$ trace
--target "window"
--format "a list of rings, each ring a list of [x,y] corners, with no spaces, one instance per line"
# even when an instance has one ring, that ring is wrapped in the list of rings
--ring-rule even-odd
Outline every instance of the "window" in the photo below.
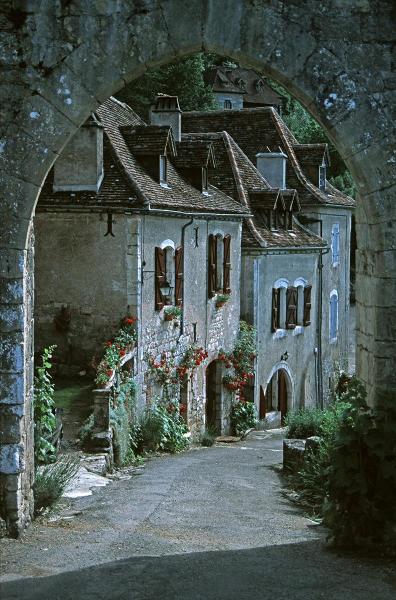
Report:
[[[297,295],[298,295],[296,287],[292,286],[292,287],[287,288],[286,297],[286,329],[294,329],[297,324]]]
[[[286,327],[286,322],[287,312],[286,308],[287,302],[287,295],[288,281],[282,279],[275,282],[272,292],[272,311],[271,328],[272,332],[276,332],[278,330],[284,330]]]
[[[338,223],[335,224],[333,224],[332,229],[331,243],[332,261],[333,266],[339,265],[340,255],[340,227]]]
[[[336,340],[338,335],[338,294],[336,290],[333,290],[330,295],[330,323],[329,327],[330,331],[330,340]]]
[[[304,286],[302,283],[297,286],[297,325],[303,326],[304,321]]]
[[[167,182],[167,159],[165,155],[160,155],[159,160],[159,176],[160,184],[166,184]]]
[[[174,303],[177,306],[181,306],[183,302],[183,247],[181,246],[175,249],[171,246],[167,246],[163,248],[159,247],[155,247],[155,310],[160,311],[166,305],[170,305]],[[170,288],[170,295],[165,295],[164,291],[166,287]]]
[[[319,187],[321,190],[325,190],[326,188],[326,165],[321,165],[319,168]]]
[[[225,100],[224,101],[224,105],[223,103],[224,109],[232,109],[232,104],[231,100],[227,99]]]
[[[293,230],[293,214],[291,210],[290,210],[286,212],[286,224],[287,222],[286,228],[289,230]]]
[[[210,234],[208,241],[208,295],[210,299],[218,293],[231,294],[230,284],[231,258],[231,236],[227,235],[223,237],[221,234],[216,235]]]
[[[202,192],[207,192],[208,190],[208,171],[207,167],[203,167],[202,170]]]

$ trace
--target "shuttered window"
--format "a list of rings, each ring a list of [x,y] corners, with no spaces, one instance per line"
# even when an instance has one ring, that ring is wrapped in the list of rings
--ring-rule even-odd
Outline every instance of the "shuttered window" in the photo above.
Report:
[[[183,247],[181,246],[176,248],[175,255],[175,306],[182,306],[183,302],[183,278],[184,280],[183,271]]]
[[[208,240],[208,297],[211,298],[215,296],[216,290],[216,282],[217,260],[217,244],[216,237],[210,233]]]
[[[166,250],[156,247],[155,250],[155,310],[160,311],[164,307],[165,301],[161,293],[161,286],[165,285],[166,279]]]
[[[274,333],[280,326],[280,288],[273,288],[272,293],[272,310],[271,329]]]
[[[311,285],[307,285],[304,289],[304,312],[303,325],[308,327],[311,323],[311,297],[312,287]]]
[[[295,329],[297,322],[297,297],[298,293],[296,287],[290,287],[287,289],[286,300],[287,305],[286,308],[286,329]]]
[[[223,293],[227,294],[231,293],[230,281],[231,261],[231,235],[226,235],[223,240],[223,245],[224,249],[223,256]]]

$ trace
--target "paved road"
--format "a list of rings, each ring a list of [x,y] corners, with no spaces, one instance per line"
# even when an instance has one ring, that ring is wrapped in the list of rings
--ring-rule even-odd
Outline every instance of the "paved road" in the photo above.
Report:
[[[396,570],[389,564],[337,556],[325,548],[322,531],[280,495],[280,479],[272,467],[281,461],[281,438],[260,432],[237,444],[195,449],[181,455],[151,459],[141,474],[117,481],[95,492],[93,496],[76,500],[62,510],[55,521],[44,523],[36,522],[21,540],[1,540],[3,565],[0,592],[1,600],[65,599],[197,600],[270,599],[307,600],[393,600],[396,596]]]

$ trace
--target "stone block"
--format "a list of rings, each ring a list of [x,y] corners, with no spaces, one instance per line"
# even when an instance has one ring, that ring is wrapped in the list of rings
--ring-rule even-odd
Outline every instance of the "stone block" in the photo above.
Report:
[[[0,473],[7,474],[15,474],[23,472],[25,468],[24,449],[23,444],[8,444],[0,447]]]
[[[306,439],[306,443],[305,450],[316,451],[319,447],[321,440],[322,439],[318,436],[312,436]]]
[[[23,423],[21,419],[16,416],[12,414],[6,414],[4,410],[0,415],[0,444],[18,444],[21,440],[23,434],[22,427]]]
[[[8,373],[1,373],[0,378],[0,406],[5,404],[14,405],[24,405],[24,378],[22,373],[18,374]]]
[[[3,305],[17,305],[23,302],[23,297],[24,293],[23,286],[23,278],[21,277],[14,279],[0,276],[0,298]]]
[[[281,426],[281,412],[279,411],[272,411],[267,413],[264,419],[263,427],[266,429],[273,429],[280,428]]]
[[[283,439],[283,467],[285,471],[293,472],[297,472],[301,467],[303,463],[305,450],[306,442],[305,440],[297,439]]]
[[[22,372],[24,367],[23,342],[22,334],[10,333],[12,334],[1,334],[0,341],[0,372]]]
[[[0,331],[7,333],[15,331],[23,331],[24,327],[24,310],[23,305],[8,305],[0,304]]]

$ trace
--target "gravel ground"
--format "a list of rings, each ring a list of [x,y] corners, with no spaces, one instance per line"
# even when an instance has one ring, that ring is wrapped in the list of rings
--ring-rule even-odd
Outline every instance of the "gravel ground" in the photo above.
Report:
[[[325,548],[323,531],[280,495],[281,481],[273,467],[281,461],[281,436],[256,431],[242,442],[192,449],[184,454],[152,458],[143,469],[124,473],[105,488],[95,489],[92,496],[63,501],[62,506],[47,520],[36,521],[20,540],[0,540],[2,561],[0,595],[1,600],[106,598],[129,599],[229,599],[272,598],[294,600],[326,599],[393,600],[396,596],[396,570],[391,563],[339,556]]]

